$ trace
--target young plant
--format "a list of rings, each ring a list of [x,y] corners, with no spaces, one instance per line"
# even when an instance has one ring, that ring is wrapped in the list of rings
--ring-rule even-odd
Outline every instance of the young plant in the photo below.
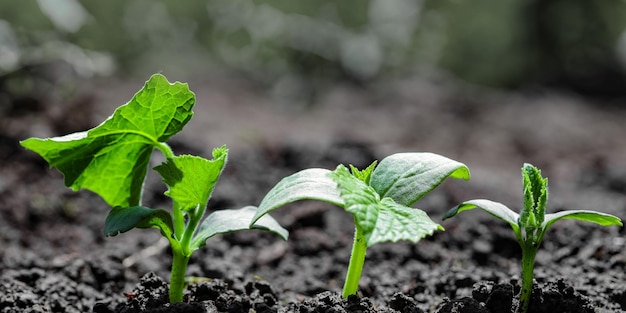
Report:
[[[448,211],[444,216],[444,220],[467,210],[478,208],[510,224],[522,249],[522,285],[517,312],[522,313],[527,312],[531,295],[533,283],[533,273],[535,257],[547,229],[556,221],[562,219],[571,219],[590,222],[605,226],[617,225],[622,226],[621,220],[616,216],[588,210],[571,210],[554,213],[546,214],[546,204],[548,196],[547,179],[541,176],[541,171],[530,164],[524,164],[522,168],[524,201],[520,215],[502,204],[488,200],[481,199],[466,201]]]
[[[365,258],[367,248],[381,242],[396,242],[400,240],[408,240],[416,243],[423,237],[443,228],[432,221],[424,211],[410,207],[448,177],[468,180],[470,176],[468,168],[463,164],[436,154],[428,153],[398,153],[383,159],[377,167],[375,162],[365,169],[359,170],[350,164],[351,173],[345,166],[340,165],[333,171],[318,168],[306,169],[283,179],[264,197],[252,222],[253,224],[271,211],[292,202],[308,199],[324,201],[343,208],[354,216],[355,229],[353,246],[343,291],[343,298],[356,294]]]
[[[166,142],[172,136],[182,130],[193,115],[192,108],[195,102],[195,96],[188,88],[187,84],[177,82],[172,84],[162,75],[157,74],[152,76],[130,102],[116,109],[113,115],[98,126],[87,131],[46,139],[30,138],[21,142],[23,146],[41,155],[50,165],[63,172],[65,184],[74,190],[87,189],[99,194],[112,208],[105,221],[105,236],[113,236],[134,228],[156,228],[169,241],[173,255],[169,296],[171,302],[182,302],[187,264],[193,252],[205,245],[207,239],[219,234],[254,228],[272,231],[286,239],[287,231],[268,215],[251,226],[250,222],[256,211],[255,207],[248,206],[240,209],[216,211],[204,218],[208,201],[227,161],[228,149],[224,146],[213,150],[213,159],[209,160],[193,155],[175,155]],[[167,160],[154,168],[168,187],[165,194],[172,199],[173,206],[172,211],[141,206],[142,190],[149,162],[154,149],[161,151]]]

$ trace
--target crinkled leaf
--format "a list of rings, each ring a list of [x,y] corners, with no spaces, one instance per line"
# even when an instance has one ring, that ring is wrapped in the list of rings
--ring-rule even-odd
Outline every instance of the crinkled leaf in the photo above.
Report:
[[[621,219],[613,215],[594,211],[586,210],[569,210],[555,213],[547,214],[545,216],[545,220],[542,228],[546,230],[556,221],[562,219],[573,219],[583,221],[590,222],[598,224],[602,226],[610,226],[614,225],[619,226],[623,226]]]
[[[411,206],[420,199],[440,184],[448,177],[468,180],[470,176],[469,170],[466,165],[461,163],[439,155],[431,153],[398,153],[385,158],[380,163],[373,172],[371,176],[370,184],[378,193],[382,197],[390,197],[397,203],[407,206]]]
[[[393,242],[404,240],[415,242],[439,229],[444,230],[441,226],[433,222],[426,213],[418,209],[410,208],[396,203],[390,198],[381,199],[374,189],[350,173],[342,164],[328,175],[335,181],[345,204],[345,210],[353,214],[355,218],[355,222],[362,232],[368,247],[381,242]]]
[[[524,206],[520,213],[520,224],[525,227],[536,228],[542,224],[544,220],[548,193],[547,188],[547,178],[543,178],[539,169],[530,164],[525,163],[522,168],[524,199]]]
[[[338,206],[343,207],[343,201],[339,194],[335,183],[327,174],[331,172],[326,169],[313,168],[311,169],[306,169],[284,178],[268,192],[261,202],[251,223],[253,224],[264,215],[275,209],[290,203],[301,200],[318,200],[328,202]]]
[[[173,234],[173,225],[171,216],[169,212],[161,209],[154,209],[141,206],[135,206],[126,208],[120,207],[114,207],[109,213],[106,219],[104,232],[106,236],[115,236],[120,233],[128,231],[134,228],[155,228],[159,229],[162,235],[167,238],[172,238]]]
[[[375,161],[363,170],[360,170],[352,165],[349,165],[351,172],[354,176],[368,185],[370,184],[371,175],[377,164],[377,161]]]
[[[500,203],[489,200],[481,199],[477,199],[464,202],[445,213],[442,219],[444,220],[453,217],[458,214],[464,211],[474,209],[476,208],[481,209],[495,217],[500,219],[510,224],[514,231],[518,234],[520,230],[518,224],[519,214],[510,209],[506,206]]]
[[[221,234],[250,229],[257,229],[269,231],[275,233],[285,240],[288,238],[288,231],[278,224],[279,223],[269,215],[264,215],[253,224],[251,222],[257,211],[257,207],[248,206],[240,209],[233,209],[216,211],[209,215],[202,223],[192,245],[196,249],[205,245],[206,240],[218,234]]]
[[[183,210],[187,210],[201,206],[205,207],[210,197],[227,161],[228,149],[224,146],[213,150],[213,160],[208,160],[198,156],[186,155],[178,156],[169,159],[162,164],[154,168],[161,176],[164,183],[170,188],[164,193],[175,201]]]
[[[432,235],[437,230],[444,230],[444,228],[430,219],[426,212],[419,209],[407,207],[396,203],[390,198],[383,198],[381,201],[381,209],[379,213],[377,222],[373,232],[368,241],[368,247],[380,242],[396,242],[400,240],[407,240],[416,243],[421,239],[428,235]]]
[[[376,226],[380,209],[381,211],[380,197],[373,188],[367,185],[349,172],[345,166],[340,165],[333,171],[328,174],[335,182],[338,190],[343,201],[345,210],[354,215],[356,224],[361,228],[364,236],[368,242]]]
[[[56,167],[63,173],[66,185],[76,191],[83,188],[99,194],[109,205],[126,207],[139,205],[141,198],[141,191],[148,164],[153,148],[181,130],[193,115],[192,108],[196,98],[188,88],[187,84],[177,83],[170,84],[164,76],[157,74],[152,76],[130,102],[118,108],[111,117],[98,126],[88,131],[76,133],[64,136],[44,139],[30,138],[21,142],[23,146],[41,155],[52,167]]]

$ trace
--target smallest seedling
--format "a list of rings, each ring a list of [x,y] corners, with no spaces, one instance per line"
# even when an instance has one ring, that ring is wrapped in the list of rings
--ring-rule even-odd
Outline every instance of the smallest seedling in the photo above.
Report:
[[[530,164],[525,164],[522,168],[524,199],[524,205],[519,215],[502,204],[488,200],[481,199],[466,201],[448,211],[444,216],[444,220],[454,216],[463,211],[478,208],[483,210],[500,219],[510,223],[522,249],[522,285],[517,313],[527,313],[533,284],[533,273],[535,257],[547,229],[556,221],[562,219],[572,219],[590,222],[605,226],[617,225],[622,227],[622,222],[618,217],[608,214],[587,210],[570,210],[549,214],[545,214],[546,203],[548,198],[547,179],[542,177],[539,169]]]

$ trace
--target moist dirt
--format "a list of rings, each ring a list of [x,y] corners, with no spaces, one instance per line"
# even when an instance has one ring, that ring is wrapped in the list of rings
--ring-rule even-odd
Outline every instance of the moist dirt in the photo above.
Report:
[[[170,252],[157,230],[135,230],[107,239],[102,233],[108,206],[89,191],[73,192],[64,186],[62,176],[36,155],[21,148],[17,142],[30,136],[55,136],[95,126],[142,85],[105,82],[88,97],[83,95],[65,104],[46,102],[45,96],[25,107],[3,103],[0,125],[0,312],[86,312],[109,313],[170,312],[513,312],[519,294],[521,251],[509,226],[481,212],[466,212],[440,223],[443,213],[463,200],[487,198],[519,210],[521,203],[520,167],[524,161],[537,165],[550,180],[548,210],[593,209],[626,218],[625,110],[614,104],[598,103],[569,95],[545,93],[505,94],[466,88],[452,88],[431,82],[412,80],[365,88],[344,85],[324,92],[311,107],[293,109],[270,104],[273,100],[249,87],[238,91],[232,82],[209,81],[189,84],[197,94],[196,114],[188,128],[172,139],[174,152],[210,155],[211,148],[225,143],[232,148],[227,166],[208,208],[214,210],[258,204],[265,193],[283,177],[310,166],[334,169],[340,162],[362,168],[396,151],[429,151],[467,163],[473,175],[470,181],[449,180],[416,204],[446,229],[416,243],[379,244],[368,249],[358,295],[344,299],[340,296],[354,233],[352,217],[340,208],[320,202],[304,201],[277,210],[272,215],[291,232],[288,242],[263,231],[249,231],[215,237],[192,256],[187,274],[189,279],[183,303],[167,304]],[[537,256],[530,312],[626,312],[626,229],[562,220],[551,227]],[[169,203],[158,177],[152,173],[145,182],[144,205],[167,208]],[[155,153],[152,166],[161,161]]]

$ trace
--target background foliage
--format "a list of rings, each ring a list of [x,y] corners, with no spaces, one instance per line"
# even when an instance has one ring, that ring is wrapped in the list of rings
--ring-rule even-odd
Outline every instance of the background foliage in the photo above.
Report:
[[[188,1],[160,0],[99,1],[57,0],[24,1],[8,0],[0,2],[0,75],[5,76],[25,67],[49,65],[59,60],[80,76],[109,75],[136,75],[142,77],[160,71],[184,75],[231,75],[242,76],[270,86],[276,90],[305,90],[344,80],[361,83],[415,73],[444,73],[475,84],[504,88],[515,88],[538,85],[562,87],[593,95],[622,95],[626,54],[626,3],[618,0],[591,1],[583,0],[495,0],[473,1],[443,0],[347,0],[341,1],[319,0],[294,1],[286,0],[192,0]]]

